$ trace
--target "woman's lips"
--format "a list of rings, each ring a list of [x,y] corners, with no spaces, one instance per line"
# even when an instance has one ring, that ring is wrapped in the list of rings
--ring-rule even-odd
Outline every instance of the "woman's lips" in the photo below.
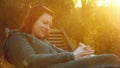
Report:
[[[42,31],[45,35],[48,34],[48,31],[42,30]]]

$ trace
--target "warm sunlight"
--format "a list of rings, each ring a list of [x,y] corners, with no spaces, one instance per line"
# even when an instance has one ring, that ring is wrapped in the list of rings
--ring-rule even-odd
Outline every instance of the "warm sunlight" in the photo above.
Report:
[[[98,0],[97,2],[97,6],[101,7],[102,6],[120,6],[120,0]]]
[[[30,8],[33,6],[29,5]]]
[[[81,0],[73,0],[76,8],[82,8],[82,4]]]
[[[112,0],[100,0],[97,2],[97,6],[101,7],[102,6],[109,6],[111,4]]]
[[[112,0],[105,0],[104,5],[105,6],[109,6],[111,4]]]
[[[116,0],[115,3],[116,6],[120,6],[120,0]]]
[[[102,5],[102,1],[98,1],[97,4],[97,6],[101,7]]]

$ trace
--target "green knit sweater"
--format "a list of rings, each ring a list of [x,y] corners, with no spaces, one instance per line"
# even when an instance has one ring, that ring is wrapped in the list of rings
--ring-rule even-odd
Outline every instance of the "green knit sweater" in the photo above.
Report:
[[[51,44],[46,40],[41,40],[29,34],[16,31],[11,31],[10,30],[9,35],[5,44],[6,48],[5,47],[6,54],[4,55],[6,55],[9,62],[13,64],[18,68],[44,68],[50,65],[60,63],[66,62],[71,60],[75,60],[74,59],[72,52],[67,52],[61,49],[54,46],[51,45],[53,44]]]

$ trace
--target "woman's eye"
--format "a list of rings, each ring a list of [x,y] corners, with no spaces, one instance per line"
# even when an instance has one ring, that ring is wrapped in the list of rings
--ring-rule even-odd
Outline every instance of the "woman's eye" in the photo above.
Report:
[[[52,24],[51,23],[47,21],[43,21],[44,26],[45,25],[49,25],[51,27]]]
[[[48,22],[44,22],[44,24],[48,24]]]
[[[44,21],[43,20],[43,24],[48,24],[50,22]]]

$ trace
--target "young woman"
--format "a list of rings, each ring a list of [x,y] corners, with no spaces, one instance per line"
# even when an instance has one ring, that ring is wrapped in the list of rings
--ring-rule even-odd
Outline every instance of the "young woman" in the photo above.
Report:
[[[116,56],[111,54],[107,54],[95,56],[83,57],[86,56],[93,54],[94,51],[89,47],[87,47],[87,48],[84,52],[80,52],[79,49],[79,47],[76,51],[72,52],[68,52],[58,48],[49,43],[46,39],[49,33],[50,27],[52,24],[53,17],[53,13],[51,10],[44,6],[37,6],[32,8],[31,9],[26,16],[21,27],[18,31],[12,30],[9,33],[9,35],[5,43],[4,47],[5,57],[7,61],[14,65],[15,65],[16,68],[100,68],[113,67],[117,67],[120,65],[120,61],[119,60]]]

